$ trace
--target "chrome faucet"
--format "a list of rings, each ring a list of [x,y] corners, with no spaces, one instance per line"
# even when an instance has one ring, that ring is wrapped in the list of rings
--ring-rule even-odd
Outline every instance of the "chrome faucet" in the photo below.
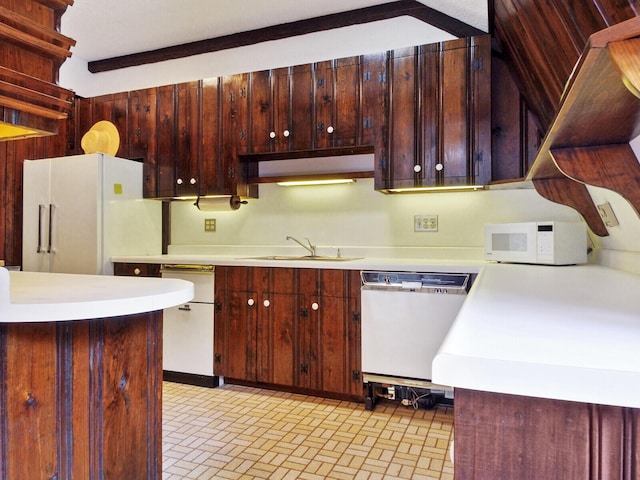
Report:
[[[307,241],[308,245],[306,245],[295,238],[291,236],[287,236],[285,240],[292,240],[297,243],[308,251],[312,257],[318,256],[316,254],[316,246],[311,244],[310,239],[305,237],[306,242]]]

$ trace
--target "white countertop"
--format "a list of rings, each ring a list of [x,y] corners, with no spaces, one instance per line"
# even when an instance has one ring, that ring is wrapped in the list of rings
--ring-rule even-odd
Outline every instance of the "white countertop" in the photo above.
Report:
[[[589,265],[566,267],[496,264],[488,264],[482,271],[433,362],[433,382],[440,384],[462,388],[502,393],[640,408],[640,276],[602,267]]]
[[[192,283],[182,280],[151,278],[119,277],[95,275],[64,274],[9,271],[0,267],[0,322],[7,323],[60,321],[112,317],[159,310],[187,302],[193,298],[194,288]]]
[[[382,258],[370,257],[349,261],[283,261],[250,259],[250,255],[210,255],[202,253],[189,255],[178,254],[149,257],[119,257],[112,260],[137,263],[207,263],[215,265],[265,266],[311,268],[376,269],[480,273],[471,291],[433,363],[433,382],[440,385],[518,395],[633,407],[640,408],[640,285],[640,276],[604,267],[589,265],[563,267],[489,263],[473,259],[421,258],[400,257]]]
[[[275,260],[257,259],[260,255],[243,254],[229,255],[194,254],[171,254],[169,255],[112,257],[113,262],[133,263],[176,264],[207,264],[219,266],[250,266],[273,267],[308,268],[355,270],[387,270],[424,271],[458,273],[478,273],[487,262],[483,260],[456,260],[435,258],[383,258],[367,257],[341,261],[331,260]]]

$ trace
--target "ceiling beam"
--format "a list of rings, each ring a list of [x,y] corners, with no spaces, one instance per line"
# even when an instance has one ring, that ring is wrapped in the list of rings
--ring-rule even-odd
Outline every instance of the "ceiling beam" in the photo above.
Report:
[[[430,24],[456,37],[467,37],[486,33],[478,29],[424,5],[416,0],[400,0],[379,5],[287,23],[168,47],[88,62],[88,70],[92,73],[97,73],[164,61],[240,47],[312,33],[405,16],[410,16]]]

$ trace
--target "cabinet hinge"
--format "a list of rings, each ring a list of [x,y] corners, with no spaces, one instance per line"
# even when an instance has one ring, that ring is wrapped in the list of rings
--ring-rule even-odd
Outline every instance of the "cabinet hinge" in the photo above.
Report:
[[[214,361],[218,363],[221,362],[221,354],[219,353],[215,353],[214,356]]]
[[[300,313],[301,318],[308,318],[309,316],[309,310],[306,308],[301,308]]]
[[[482,57],[478,57],[473,59],[472,66],[473,70],[482,70],[483,68],[483,61]]]
[[[483,153],[482,151],[478,151],[474,153],[473,158],[474,162],[478,163],[483,161]]]
[[[372,125],[372,121],[371,118],[368,117],[363,119],[363,128],[366,129],[370,129]]]
[[[361,316],[360,312],[355,311],[353,312],[352,313],[352,320],[355,322],[360,322],[361,318]]]
[[[366,81],[370,81],[371,79],[371,72],[369,71],[365,71],[363,74],[363,80]]]
[[[215,310],[215,311],[219,311],[218,312],[222,311],[222,306],[221,302],[217,301],[214,302]]]
[[[386,83],[386,79],[387,77],[386,72],[380,72],[378,76],[378,80],[380,84]]]
[[[356,370],[353,370],[352,373],[352,380],[355,381],[359,381],[360,379],[360,371]]]
[[[319,88],[323,88],[324,86],[324,78],[318,78],[317,81],[317,87]]]
[[[234,178],[235,176],[235,169],[232,167],[228,169],[228,177],[230,178]]]
[[[302,364],[301,363],[300,368],[301,373],[308,373],[308,365],[304,364]]]

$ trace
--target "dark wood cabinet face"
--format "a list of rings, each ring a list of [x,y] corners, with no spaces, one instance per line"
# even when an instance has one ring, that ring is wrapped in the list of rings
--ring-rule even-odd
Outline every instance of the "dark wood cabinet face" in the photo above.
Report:
[[[176,103],[177,107],[176,116],[176,128],[175,177],[175,192],[176,196],[199,195],[200,169],[200,142],[201,138],[200,125],[201,112],[200,107],[200,82],[190,82],[177,85],[176,94]]]
[[[490,180],[490,121],[490,47],[488,36],[457,40],[393,51],[389,59],[389,161],[383,168],[386,188],[412,188],[450,186],[482,185]]]
[[[355,299],[359,290],[358,272],[331,270],[244,267],[218,267],[216,271],[216,318],[215,329],[216,374],[236,379],[311,390],[342,395],[360,395],[362,390],[360,377],[359,326],[358,303]]]
[[[157,119],[157,107],[156,88],[130,92],[129,98],[129,158],[143,161],[143,193],[145,197],[157,197],[157,133],[156,129]]]
[[[222,77],[222,92],[221,99],[222,103],[221,132],[221,159],[223,182],[223,191],[230,193],[236,193],[243,196],[248,193],[244,184],[238,155],[249,152],[249,129],[248,74],[239,74]]]
[[[201,124],[200,165],[200,174],[199,191],[200,195],[232,193],[224,191],[224,184],[221,145],[221,89],[218,77],[203,80],[201,94]]]
[[[176,143],[175,128],[176,108],[175,104],[176,98],[176,90],[174,85],[158,87],[157,92],[157,156],[156,162],[157,166],[157,193],[159,197],[170,197],[174,195],[175,187],[175,159]]]
[[[361,111],[361,80],[359,57],[351,57],[345,59],[320,62],[315,67],[314,103],[315,111],[315,148],[334,148],[356,146],[359,142],[359,134]]]

